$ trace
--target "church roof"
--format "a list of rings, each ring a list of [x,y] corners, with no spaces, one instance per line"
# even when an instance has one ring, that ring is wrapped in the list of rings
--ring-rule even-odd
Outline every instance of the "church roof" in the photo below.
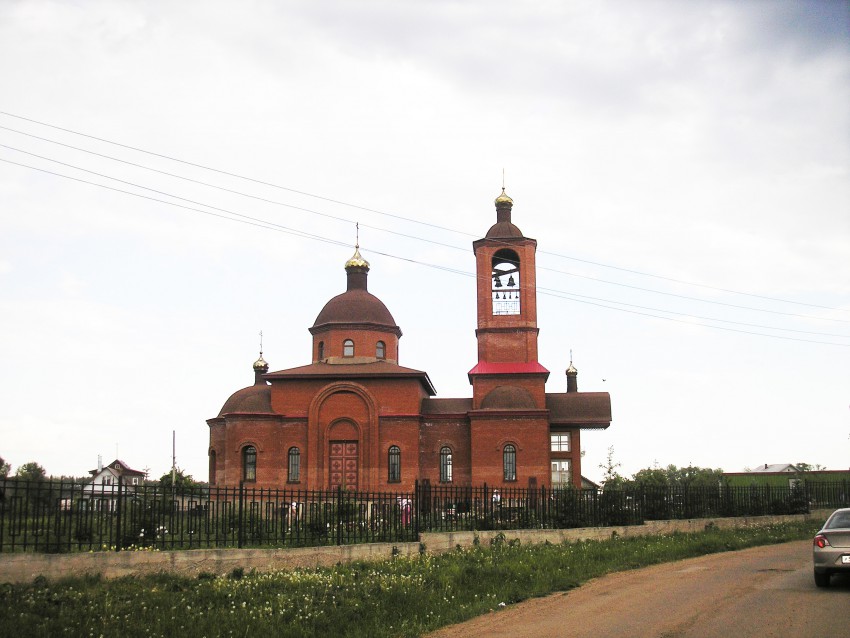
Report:
[[[484,362],[479,362],[467,373],[471,384],[473,375],[501,375],[524,374],[537,374],[544,375],[547,379],[550,372],[538,362],[510,362],[506,363]]]
[[[430,395],[436,394],[434,387],[426,372],[400,366],[394,363],[379,360],[371,362],[357,363],[339,363],[315,362],[304,366],[268,373],[265,378],[273,381],[280,379],[312,379],[331,378],[335,379],[374,378],[417,378]]]
[[[511,222],[511,209],[513,205],[513,200],[506,194],[504,186],[502,192],[494,201],[497,211],[497,223],[492,226],[487,232],[485,237],[489,239],[498,238],[522,238],[523,235],[520,229]]]
[[[370,268],[368,263],[361,255],[357,245],[353,256],[346,262],[347,290],[329,300],[321,310],[310,330],[314,334],[322,330],[338,326],[355,324],[371,328],[388,329],[400,336],[401,332],[390,312],[382,301],[368,291],[367,279]]]
[[[229,397],[223,406],[219,414],[219,417],[234,413],[251,414],[273,414],[274,412],[271,406],[271,401],[270,386],[263,384],[256,384],[237,391]]]
[[[429,415],[464,415],[472,409],[473,403],[471,398],[426,398],[422,400],[421,410],[421,414],[426,416]]]
[[[485,237],[489,239],[497,238],[501,239],[508,238],[522,238],[523,234],[521,230],[510,221],[505,221],[499,222],[490,227]]]
[[[399,328],[391,314],[382,301],[366,290],[355,288],[334,297],[326,303],[318,315],[310,332],[312,332],[323,327],[342,324],[364,324],[387,328],[400,332]]]
[[[546,406],[550,411],[550,424],[581,425],[585,427],[606,428],[610,425],[611,417],[611,406],[609,392],[572,392],[568,393],[546,393]]]

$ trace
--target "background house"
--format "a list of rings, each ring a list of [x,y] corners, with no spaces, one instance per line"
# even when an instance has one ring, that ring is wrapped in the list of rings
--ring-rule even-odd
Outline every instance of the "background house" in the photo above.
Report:
[[[125,493],[132,491],[134,487],[142,484],[145,478],[145,472],[132,469],[124,462],[117,459],[108,465],[102,466],[99,458],[99,465],[97,469],[91,470],[92,480],[82,488],[80,498],[83,507],[87,507],[100,511],[114,511],[117,502],[119,478],[123,478],[122,489]]]

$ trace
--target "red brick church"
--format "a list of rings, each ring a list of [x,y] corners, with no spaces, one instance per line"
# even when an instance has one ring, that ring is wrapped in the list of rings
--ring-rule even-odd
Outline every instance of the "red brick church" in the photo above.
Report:
[[[309,330],[312,335],[312,362],[300,367],[272,372],[262,356],[254,363],[255,383],[232,394],[217,417],[207,420],[210,430],[209,461],[210,485],[234,486],[243,481],[259,488],[325,489],[341,486],[347,489],[388,491],[412,489],[416,480],[439,484],[514,487],[564,485],[581,486],[580,430],[609,427],[612,416],[608,392],[577,392],[577,373],[571,362],[565,376],[566,392],[545,392],[549,371],[539,363],[536,294],[536,240],[525,237],[511,219],[513,202],[503,191],[495,201],[497,218],[484,237],[473,243],[477,276],[477,321],[478,361],[468,372],[473,398],[435,398],[436,392],[426,372],[399,365],[398,348],[402,332],[383,302],[367,291],[368,264],[357,248],[346,264],[347,290],[328,301]]]

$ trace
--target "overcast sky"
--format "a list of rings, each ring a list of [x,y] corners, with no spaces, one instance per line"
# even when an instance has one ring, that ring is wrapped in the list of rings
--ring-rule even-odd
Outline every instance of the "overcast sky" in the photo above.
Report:
[[[538,242],[539,361],[551,371],[547,391],[564,391],[571,349],[581,391],[610,391],[614,418],[609,430],[583,434],[583,474],[598,481],[609,446],[624,475],[658,464],[694,465],[737,471],[760,464],[803,461],[836,470],[850,467],[850,22],[845,1],[418,2],[0,1],[0,455],[14,466],[37,460],[51,474],[80,475],[117,457],[157,478],[171,467],[172,431],[176,431],[178,465],[198,478],[207,479],[208,418],[216,416],[229,394],[251,383],[262,329],[264,357],[275,371],[310,363],[310,327],[326,301],[345,289],[344,263],[351,255],[359,220],[361,252],[370,263],[369,289],[383,300],[402,329],[400,364],[428,372],[441,397],[471,397],[467,373],[476,363],[473,243],[496,221],[493,201],[505,180],[516,226]]]

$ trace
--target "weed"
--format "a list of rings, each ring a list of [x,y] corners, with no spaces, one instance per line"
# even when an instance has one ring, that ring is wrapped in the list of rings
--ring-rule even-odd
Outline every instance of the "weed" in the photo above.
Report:
[[[163,574],[106,580],[96,576],[49,582],[45,579],[25,585],[0,585],[0,627],[11,635],[122,635],[195,637],[261,635],[296,637],[331,634],[345,626],[345,635],[382,638],[393,636],[413,637],[525,599],[573,588],[590,579],[614,571],[732,549],[812,537],[818,526],[814,522],[739,529],[715,529],[689,534],[682,533],[655,537],[623,537],[559,544],[522,545],[497,533],[491,545],[437,555],[416,554],[382,562],[357,562],[333,567],[260,573],[236,567],[223,579],[205,571],[194,578]]]

